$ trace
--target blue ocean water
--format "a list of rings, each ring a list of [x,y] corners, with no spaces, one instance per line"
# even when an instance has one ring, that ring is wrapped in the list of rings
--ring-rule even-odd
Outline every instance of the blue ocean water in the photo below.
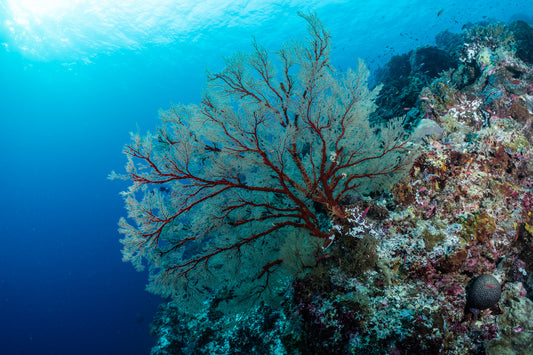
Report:
[[[465,24],[486,20],[508,21],[519,18],[533,22],[533,7],[529,1],[401,1],[221,1],[217,0],[180,2],[168,0],[137,2],[130,0],[105,1],[89,0],[67,1],[1,0],[0,7],[0,233],[2,243],[0,257],[0,354],[147,354],[153,344],[148,326],[161,300],[145,292],[146,276],[121,261],[117,220],[126,213],[119,193],[127,185],[105,179],[112,170],[122,171],[125,159],[121,151],[131,131],[153,130],[158,124],[157,112],[173,103],[199,102],[206,68],[214,71],[222,68],[222,58],[236,51],[249,49],[253,36],[268,48],[276,49],[291,36],[296,37],[305,33],[305,26],[297,11],[315,11],[332,34],[334,64],[342,69],[355,65],[357,58],[364,58],[372,71],[387,62],[392,55],[406,52],[420,45],[432,44],[437,33],[445,29],[458,33]]]

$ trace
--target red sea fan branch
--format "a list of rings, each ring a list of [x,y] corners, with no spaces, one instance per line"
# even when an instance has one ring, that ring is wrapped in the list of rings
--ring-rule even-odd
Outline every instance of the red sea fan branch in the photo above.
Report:
[[[135,226],[122,222],[124,257],[139,266],[143,257],[152,265],[153,283],[152,289],[164,295],[174,294],[180,289],[179,280],[187,285],[192,278],[201,278],[200,265],[208,269],[211,261],[227,255],[229,266],[231,252],[239,258],[246,248],[258,254],[250,257],[256,265],[249,267],[257,273],[252,279],[270,278],[271,274],[285,265],[280,253],[285,235],[291,230],[303,230],[327,247],[333,242],[327,217],[342,219],[346,216],[340,199],[359,188],[363,179],[370,180],[399,172],[409,161],[403,156],[408,150],[400,125],[383,137],[368,124],[368,116],[377,92],[370,92],[366,87],[367,70],[361,64],[356,74],[339,75],[330,65],[330,35],[314,15],[302,15],[309,24],[309,41],[304,44],[296,43],[279,51],[277,64],[269,58],[267,51],[255,43],[252,55],[240,54],[226,61],[227,68],[219,73],[209,74],[207,92],[199,106],[176,106],[161,114],[164,124],[157,135],[134,136],[134,143],[126,146],[128,178],[135,184],[124,195]],[[220,285],[204,285],[204,289],[213,289]],[[138,193],[144,196],[140,202],[135,199]]]

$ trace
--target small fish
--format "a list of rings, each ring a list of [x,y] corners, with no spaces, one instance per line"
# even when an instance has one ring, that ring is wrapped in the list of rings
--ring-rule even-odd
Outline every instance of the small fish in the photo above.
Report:
[[[367,214],[370,209],[370,206],[368,206],[364,211],[360,218],[360,219],[364,219],[365,218]]]
[[[443,13],[444,9],[442,9],[438,12],[437,17],[438,17]]]
[[[436,206],[434,205],[432,205],[429,210],[429,211],[426,212],[426,218],[427,218],[431,217],[434,213],[436,209]]]
[[[336,236],[332,235],[328,237],[324,243],[324,245],[322,247],[323,250],[327,249],[328,247],[332,245],[335,238],[335,237]]]
[[[420,97],[420,100],[426,101],[429,100],[429,97],[423,96],[424,97]]]

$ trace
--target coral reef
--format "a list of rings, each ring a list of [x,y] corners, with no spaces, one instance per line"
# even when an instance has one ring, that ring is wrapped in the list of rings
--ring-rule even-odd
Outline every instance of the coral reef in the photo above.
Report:
[[[463,35],[441,35],[441,41],[449,40],[450,45],[441,47],[457,66],[446,70],[420,88],[412,107],[413,117],[425,121],[416,128],[429,133],[419,135],[423,147],[407,178],[396,184],[391,193],[354,197],[343,201],[346,218],[332,220],[335,241],[302,278],[294,280],[279,308],[271,309],[263,305],[240,315],[237,326],[221,326],[221,320],[212,321],[213,327],[191,326],[192,319],[185,320],[168,306],[162,310],[155,323],[160,341],[153,354],[166,354],[162,340],[180,349],[173,353],[192,353],[178,343],[185,336],[194,340],[198,349],[205,349],[210,344],[229,342],[243,329],[249,329],[242,347],[236,344],[219,353],[271,353],[294,354],[322,353],[335,354],[511,354],[516,348],[527,349],[531,343],[533,327],[531,319],[533,287],[533,194],[533,134],[533,68],[525,47],[531,28],[524,23],[474,26]],[[251,334],[258,329],[263,333],[258,339]],[[210,313],[207,303],[202,320]]]
[[[228,312],[258,298],[271,303],[280,299],[280,293],[294,277],[303,274],[312,266],[314,258],[334,242],[331,219],[346,220],[344,201],[354,195],[383,190],[406,175],[415,157],[409,137],[404,130],[402,117],[379,126],[371,127],[368,117],[375,107],[374,103],[378,90],[369,90],[367,86],[369,71],[361,60],[357,69],[340,73],[331,64],[331,37],[315,14],[302,14],[308,26],[308,35],[303,42],[291,41],[273,54],[255,42],[251,54],[239,53],[227,59],[225,70],[209,74],[203,98],[199,105],[176,105],[160,114],[162,123],[155,134],[132,134],[132,142],[123,149],[127,157],[126,174],[111,176],[131,181],[130,188],[122,193],[129,216],[119,220],[123,259],[132,263],[139,271],[148,266],[149,276],[148,291],[182,302],[184,308],[193,312],[207,298],[220,292],[232,294],[222,308]],[[352,264],[367,260],[354,255]]]
[[[416,106],[420,91],[443,71],[457,66],[457,60],[455,60],[445,51],[433,46],[425,46],[413,50],[406,54],[394,56],[387,64],[386,66],[378,70],[375,75],[375,81],[383,86],[376,101],[378,108],[371,115],[371,121],[376,122],[380,122],[387,121],[396,117],[405,115],[407,113],[409,118],[415,118],[418,112],[410,109]]]
[[[505,311],[503,314],[497,317],[497,323],[500,334],[500,336],[488,342],[486,348],[487,355],[514,354],[519,351],[523,354],[529,354],[533,353],[531,346],[533,342],[533,320],[530,315],[533,311],[533,302],[525,296],[525,291],[521,282],[508,282],[506,288],[502,295],[502,307]]]

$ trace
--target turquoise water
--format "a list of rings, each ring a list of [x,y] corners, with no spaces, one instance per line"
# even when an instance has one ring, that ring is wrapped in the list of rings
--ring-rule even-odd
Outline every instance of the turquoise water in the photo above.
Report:
[[[252,36],[268,48],[275,49],[290,37],[298,37],[306,32],[297,10],[315,10],[333,36],[333,63],[342,70],[354,65],[362,57],[373,71],[396,54],[401,54],[421,45],[432,44],[437,33],[444,30],[459,32],[469,22],[522,19],[533,23],[533,8],[529,1],[456,1],[433,3],[426,1],[227,1],[178,2],[174,1],[56,1],[2,0],[0,6],[0,186],[3,203],[0,208],[0,317],[2,321],[0,354],[146,354],[154,343],[149,334],[149,324],[161,300],[145,292],[146,274],[135,272],[129,264],[122,263],[116,222],[125,213],[119,193],[127,185],[108,181],[105,176],[125,165],[121,147],[129,141],[129,132],[152,130],[158,124],[157,112],[175,102],[192,103],[200,101],[205,69],[222,69],[222,58],[236,51],[249,49]]]

